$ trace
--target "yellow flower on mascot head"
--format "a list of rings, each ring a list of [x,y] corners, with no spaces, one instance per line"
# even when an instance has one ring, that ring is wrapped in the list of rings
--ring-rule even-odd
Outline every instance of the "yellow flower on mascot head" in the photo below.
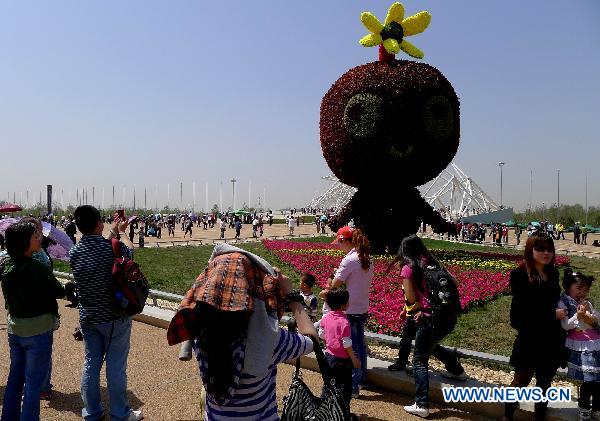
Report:
[[[361,15],[361,22],[371,33],[365,36],[359,41],[362,46],[369,47],[382,45],[390,55],[395,55],[401,50],[413,57],[421,59],[424,57],[424,53],[411,43],[405,40],[404,37],[421,33],[427,28],[431,20],[431,16],[429,12],[423,11],[404,19],[404,6],[400,3],[396,2],[391,5],[388,11],[384,24],[379,21],[376,16],[369,12],[363,12]]]

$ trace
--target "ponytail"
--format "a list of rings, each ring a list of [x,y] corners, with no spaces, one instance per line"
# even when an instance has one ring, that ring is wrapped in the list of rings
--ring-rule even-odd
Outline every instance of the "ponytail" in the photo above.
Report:
[[[354,229],[352,235],[352,244],[358,254],[362,269],[367,270],[371,267],[370,246],[370,242],[360,229]]]

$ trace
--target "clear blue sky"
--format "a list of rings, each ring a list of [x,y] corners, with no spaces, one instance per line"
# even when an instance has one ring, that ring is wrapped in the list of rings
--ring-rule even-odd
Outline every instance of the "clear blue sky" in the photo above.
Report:
[[[2,149],[0,200],[27,190],[37,198],[42,187],[51,184],[66,197],[77,188],[95,186],[97,204],[104,187],[107,206],[112,200],[111,186],[116,184],[118,202],[126,185],[128,202],[135,183],[139,205],[144,186],[148,187],[148,204],[154,204],[154,192],[158,183],[159,205],[165,204],[170,183],[172,204],[179,203],[179,183],[184,182],[184,203],[192,203],[192,184],[195,180],[197,208],[205,206],[205,183],[209,182],[209,204],[219,202],[218,187],[222,180],[224,204],[231,205],[231,177],[237,177],[237,205],[248,201],[248,183],[252,183],[252,206],[266,188],[267,206],[304,205],[326,185],[319,178],[330,173],[320,151],[318,123],[320,99],[334,81],[350,67],[376,60],[377,48],[362,48],[357,42],[366,32],[359,20],[360,11],[370,10],[383,19],[391,1],[350,2],[346,0],[293,2],[273,1],[193,1],[114,1],[0,2],[0,145]],[[438,67],[452,83],[461,100],[461,145],[455,161],[494,198],[499,199],[499,161],[504,161],[504,203],[523,209],[529,200],[529,174],[534,171],[534,203],[556,202],[556,169],[561,171],[561,202],[584,202],[584,170],[588,169],[589,205],[600,205],[600,46],[600,4],[597,0],[563,1],[424,1],[405,1],[406,15],[429,9],[433,17],[429,30],[409,39],[426,53],[425,62]]]

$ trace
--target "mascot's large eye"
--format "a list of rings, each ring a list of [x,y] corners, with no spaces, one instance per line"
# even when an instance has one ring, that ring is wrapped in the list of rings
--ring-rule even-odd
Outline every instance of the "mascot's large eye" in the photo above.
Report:
[[[356,138],[365,139],[375,137],[381,128],[383,120],[383,104],[381,98],[377,95],[366,93],[361,93],[353,96],[348,102],[344,110],[343,123],[345,128],[350,135]]]
[[[443,141],[448,140],[452,133],[454,126],[454,114],[450,103],[446,97],[442,96],[432,96],[424,104],[422,112],[422,116],[424,131],[428,140],[435,141]]]

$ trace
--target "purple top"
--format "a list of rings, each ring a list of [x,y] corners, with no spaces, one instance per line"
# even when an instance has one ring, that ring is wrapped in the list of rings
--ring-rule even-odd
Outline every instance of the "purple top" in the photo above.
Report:
[[[413,271],[411,267],[407,265],[404,265],[401,270],[400,276],[403,278],[409,279],[413,281],[415,293],[416,300],[420,303],[420,306],[424,313],[429,313],[425,310],[429,310],[431,307],[428,297],[428,293],[425,282],[425,275],[421,278],[423,293],[417,288],[416,281],[413,277]]]

